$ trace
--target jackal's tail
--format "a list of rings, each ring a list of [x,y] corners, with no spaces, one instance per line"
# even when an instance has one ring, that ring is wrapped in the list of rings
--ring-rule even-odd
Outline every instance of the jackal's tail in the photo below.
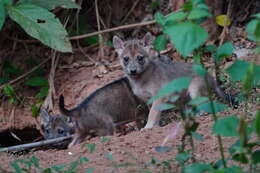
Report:
[[[62,94],[59,99],[59,108],[61,113],[66,116],[73,116],[72,113],[72,111],[65,108],[64,100],[64,96]]]

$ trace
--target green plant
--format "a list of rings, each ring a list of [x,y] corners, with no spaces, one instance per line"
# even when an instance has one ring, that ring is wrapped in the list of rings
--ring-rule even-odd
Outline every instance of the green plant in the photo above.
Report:
[[[33,117],[37,117],[40,109],[41,104],[43,103],[43,98],[44,100],[46,96],[47,98],[49,88],[48,83],[48,82],[44,77],[36,76],[34,77],[30,77],[25,83],[27,86],[35,88],[35,89],[39,89],[38,93],[35,95],[36,101],[31,107],[32,115]]]
[[[40,160],[36,157],[32,156],[31,158],[23,159],[19,159],[14,161],[10,163],[10,166],[14,169],[16,173],[27,173],[38,172],[51,173],[55,172],[70,173],[74,173],[78,172],[78,167],[83,164],[87,163],[89,161],[88,158],[84,157],[81,157],[74,161],[68,164],[55,165],[50,167],[51,168],[45,168],[41,167],[40,162]],[[90,168],[85,171],[88,173],[89,173],[93,172],[94,168]]]
[[[182,120],[185,132],[182,138],[182,144],[179,148],[179,152],[176,157],[177,162],[182,167],[181,172],[187,173],[192,172],[245,172],[248,168],[250,172],[256,172],[259,161],[258,157],[260,152],[256,149],[260,144],[259,140],[252,140],[252,134],[259,134],[259,110],[256,114],[252,123],[247,121],[249,99],[253,88],[256,87],[260,79],[260,66],[253,63],[240,60],[236,60],[225,72],[229,75],[231,80],[242,82],[242,95],[245,99],[245,111],[238,116],[227,116],[223,118],[218,118],[218,113],[227,109],[227,106],[213,99],[213,95],[208,87],[208,98],[198,98],[191,100],[185,108],[180,108]],[[168,37],[171,43],[175,46],[177,51],[186,58],[193,53],[193,58],[196,63],[192,68],[199,76],[204,77],[207,71],[201,59],[203,52],[209,52],[214,59],[216,74],[219,76],[221,62],[228,56],[232,54],[234,46],[230,43],[225,43],[218,48],[214,45],[202,47],[207,38],[208,33],[200,26],[201,22],[207,17],[211,16],[203,0],[191,0],[184,4],[180,11],[167,16],[157,13],[154,15],[158,24],[162,25],[162,34],[155,40],[154,45],[157,50],[165,49]],[[194,146],[193,138],[201,140],[201,135],[195,133],[199,125],[196,121],[197,113],[202,111],[207,112],[213,115],[214,123],[212,133],[217,136],[220,155],[220,160],[212,164],[202,163],[197,162],[193,154]],[[157,99],[173,93],[180,93],[181,90],[188,87],[191,80],[191,77],[183,77],[175,80],[164,86],[157,95],[152,98],[149,103]],[[260,14],[256,14],[254,19],[248,24],[247,29],[250,38],[256,41],[258,46],[256,50],[259,54],[260,38]],[[237,137],[237,143],[229,147],[230,155],[225,159],[222,139],[224,137]],[[248,166],[235,166],[228,162],[232,160]],[[187,137],[189,140],[189,144],[192,150],[185,150]],[[161,111],[173,107],[162,105]],[[187,165],[183,164],[190,159],[194,163]],[[161,147],[160,151],[165,151]]]
[[[8,15],[14,22],[19,24],[23,28],[26,33],[32,37],[36,38],[44,44],[56,50],[63,52],[71,52],[72,50],[70,42],[67,35],[68,35],[65,29],[61,23],[50,10],[57,8],[55,7],[72,8],[80,8],[79,6],[70,0],[20,0],[16,3],[13,2],[13,0],[2,0],[0,3],[0,30],[4,25],[5,21]]]
[[[9,103],[12,104],[17,104],[19,99],[19,98],[16,93],[13,87],[9,84],[5,84],[3,88],[3,94],[9,98]]]

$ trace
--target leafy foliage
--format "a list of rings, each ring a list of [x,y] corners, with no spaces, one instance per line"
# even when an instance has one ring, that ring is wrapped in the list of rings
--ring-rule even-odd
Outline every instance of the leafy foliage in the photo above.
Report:
[[[229,19],[227,15],[218,15],[216,18],[216,23],[220,26],[224,27],[225,26],[229,26],[231,24],[231,20]]]
[[[33,37],[39,40],[44,44],[52,48],[62,52],[71,52],[72,50],[70,42],[67,35],[68,35],[65,29],[58,19],[54,16],[55,15],[47,10],[52,10],[57,7],[70,8],[80,8],[79,6],[70,0],[21,0],[14,4],[12,0],[2,0],[0,3],[0,29],[2,29],[7,15],[14,21],[20,25],[24,30],[28,34]]]
[[[221,135],[227,137],[238,137],[239,135],[237,131],[239,123],[239,118],[235,116],[228,116],[221,119],[218,119],[215,123],[213,127],[213,133],[217,135]]]
[[[231,76],[231,80],[237,81],[241,81],[245,79],[246,74],[250,66],[250,63],[242,60],[236,60],[230,67],[226,69],[226,72]],[[259,77],[260,71],[260,66],[253,64],[252,76],[253,78],[252,80],[254,87],[260,79],[260,75]]]
[[[51,47],[52,48],[62,52],[71,52],[72,50],[71,45],[68,39],[66,30],[64,28],[57,18],[51,13],[47,10],[38,6],[31,4],[23,3],[21,3],[7,8],[9,16],[16,22],[24,29],[26,33],[35,38],[38,39],[44,44]]]
[[[6,15],[5,7],[4,6],[4,2],[2,1],[0,1],[0,30],[1,30],[5,21]]]
[[[170,93],[179,92],[183,90],[185,88],[187,88],[191,81],[191,77],[180,77],[182,78],[178,78],[170,82],[164,86],[162,88],[157,95],[153,96],[148,102],[148,103],[152,103],[155,100],[161,98],[170,94]]]
[[[52,10],[56,8],[57,7],[61,7],[69,9],[72,8],[72,9],[75,8],[80,9],[80,6],[79,6],[72,1],[70,0],[47,0],[49,1],[43,0],[20,0],[19,3],[22,3],[33,4],[46,9],[48,10]]]
[[[164,29],[164,33],[166,33],[170,38],[172,43],[173,43],[177,50],[179,52],[185,57],[186,57],[195,49],[202,45],[206,40],[208,36],[207,32],[201,27],[199,25],[192,22],[179,22],[181,23],[177,23],[170,26],[168,26]]]

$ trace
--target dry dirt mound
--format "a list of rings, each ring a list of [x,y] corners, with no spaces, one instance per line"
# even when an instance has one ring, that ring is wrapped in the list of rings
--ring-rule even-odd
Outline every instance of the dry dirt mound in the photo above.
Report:
[[[176,139],[167,143],[166,145],[174,148],[172,151],[159,153],[155,151],[155,147],[161,145],[165,137],[176,123],[172,123],[164,127],[159,127],[143,131],[135,131],[120,137],[114,136],[108,137],[110,141],[101,142],[100,138],[94,138],[81,145],[77,145],[72,148],[65,150],[43,150],[31,152],[20,156],[2,153],[0,157],[1,162],[0,165],[2,168],[10,170],[10,162],[18,158],[22,159],[34,156],[40,159],[41,166],[45,168],[55,165],[68,164],[76,160],[81,157],[87,157],[89,161],[86,163],[80,166],[78,172],[83,172],[88,168],[95,168],[95,172],[108,172],[112,171],[119,172],[127,172],[131,170],[151,169],[154,173],[155,170],[162,170],[162,166],[167,167],[167,162],[163,162],[164,164],[149,164],[152,158],[154,160],[158,159],[158,163],[161,161],[170,160],[171,168],[177,169],[174,159],[177,152],[177,147],[180,143],[180,138],[183,132],[179,131]],[[65,96],[68,107],[73,107],[79,103],[88,95],[96,89],[122,76],[123,75],[121,70],[116,70],[112,71],[100,78],[93,77],[92,72],[94,71],[94,67],[84,67],[76,69],[58,69],[55,82],[58,95],[62,92]],[[211,161],[216,160],[219,156],[216,138],[211,135],[211,129],[212,121],[211,116],[203,116],[198,119],[199,123],[201,124],[198,132],[204,136],[204,140],[195,142],[196,148],[195,155],[198,160]],[[29,126],[34,126],[34,122],[29,110],[25,108],[17,110],[18,116],[15,117],[14,125],[18,128],[23,128]],[[89,145],[87,144],[95,144],[95,150],[93,153],[89,153],[87,149]],[[1,122],[1,129],[8,129],[8,120],[5,122]],[[229,138],[224,140],[225,145],[233,143],[232,139]],[[128,167],[122,167],[116,168],[112,166],[116,164],[129,165]],[[57,106],[54,111],[58,112]],[[4,115],[1,111],[0,115]]]

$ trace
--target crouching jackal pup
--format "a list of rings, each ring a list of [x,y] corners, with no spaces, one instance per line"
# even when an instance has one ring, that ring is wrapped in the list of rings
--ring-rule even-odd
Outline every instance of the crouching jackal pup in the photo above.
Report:
[[[60,115],[49,115],[47,111],[44,109],[42,109],[40,113],[40,120],[41,128],[43,132],[44,139],[53,139],[55,138],[68,136],[74,134],[75,130],[75,124],[71,118],[69,117],[64,116]],[[52,144],[51,147],[62,149],[66,148],[71,141],[72,140],[66,140],[56,144]]]
[[[192,80],[187,90],[183,92],[182,96],[186,99],[180,98],[179,101],[183,100],[187,101],[196,97],[199,95],[207,95],[206,83],[203,78],[195,74],[192,69],[192,64],[177,62],[167,63],[160,61],[155,61],[150,52],[152,47],[152,43],[154,39],[150,33],[147,33],[142,40],[136,40],[122,41],[118,36],[114,36],[113,40],[113,44],[118,54],[121,64],[126,75],[130,82],[130,84],[135,95],[144,101],[147,102],[151,97],[156,95],[163,85],[175,79],[180,77],[191,76]],[[165,97],[154,101],[149,112],[147,124],[144,128],[151,128],[159,124],[160,116],[160,111],[156,110],[155,108],[164,102],[169,102],[169,97]],[[217,83],[210,75],[206,75],[210,87],[215,93],[226,101],[230,102],[230,96],[226,95],[220,87],[218,87]]]
[[[75,130],[76,130],[74,137],[72,141],[69,145],[69,147],[82,142],[88,134],[93,133],[99,136],[113,135],[114,131],[114,127],[128,123],[132,121],[136,121],[137,123],[141,123],[140,121],[145,118],[149,111],[147,107],[142,107],[140,110],[140,106],[145,104],[133,94],[129,82],[127,78],[122,78],[97,90],[89,96],[82,102],[77,106],[71,110],[67,110],[64,106],[64,97],[60,96],[59,106],[61,113],[74,119],[76,124]]]

